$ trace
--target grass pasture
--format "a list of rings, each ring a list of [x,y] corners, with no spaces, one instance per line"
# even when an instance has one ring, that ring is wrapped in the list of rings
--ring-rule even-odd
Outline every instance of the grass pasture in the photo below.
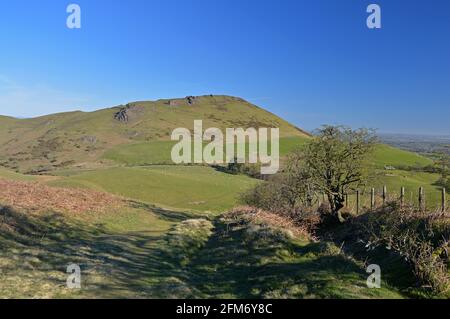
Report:
[[[391,166],[395,167],[402,166],[423,166],[430,165],[434,162],[430,159],[415,153],[398,149],[387,145],[382,144],[378,144],[375,151],[372,161],[374,165],[378,168],[383,168],[386,166]]]
[[[37,177],[28,175],[25,175],[11,171],[6,169],[0,168],[0,178],[11,180],[22,181],[32,181],[37,180]]]
[[[50,182],[49,185],[71,187],[81,187],[104,191],[145,202],[172,208],[219,213],[231,208],[237,204],[239,194],[259,182],[246,176],[236,176],[220,172],[210,167],[198,166],[150,166],[133,168],[123,167],[90,171],[66,177]]]
[[[178,142],[170,141],[153,141],[149,142],[144,142],[140,143],[119,145],[112,148],[104,153],[103,159],[110,160],[116,163],[131,166],[159,165],[164,164],[173,164],[171,157],[171,153],[172,147]],[[284,157],[297,148],[301,148],[307,142],[308,138],[304,137],[281,137],[279,142],[280,148],[280,156]],[[246,151],[246,156],[248,159],[249,149],[249,143],[246,143],[245,147]],[[270,154],[270,142],[267,146]],[[224,146],[224,153],[225,155],[226,144]],[[207,146],[206,142],[202,145]]]

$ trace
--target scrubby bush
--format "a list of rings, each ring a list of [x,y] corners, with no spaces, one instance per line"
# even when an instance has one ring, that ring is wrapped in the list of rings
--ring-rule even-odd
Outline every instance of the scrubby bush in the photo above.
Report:
[[[366,244],[368,248],[384,247],[401,255],[411,266],[413,273],[422,287],[427,288],[433,293],[438,294],[448,293],[450,289],[450,277],[448,273],[450,232],[450,217],[443,213],[424,213],[411,208],[400,208],[397,203],[391,203],[377,211],[365,214],[355,219],[354,223],[355,229],[360,237]]]
[[[259,209],[254,207],[242,206],[234,209],[223,216],[222,221],[229,225],[238,223],[246,227],[245,234],[245,238],[250,241],[258,238],[258,242],[265,241],[283,242],[292,238],[311,239],[315,236],[311,236],[310,230],[305,223],[298,224],[293,220],[280,215]]]
[[[450,177],[445,177],[447,178],[441,177],[436,183],[436,185],[441,187],[445,188],[447,192],[450,192]]]
[[[216,166],[216,169],[218,169],[229,174],[237,175],[240,174],[246,175],[253,178],[260,179],[262,178],[261,171],[261,166],[258,162],[258,164],[238,163],[238,161],[236,157],[233,162],[231,162],[226,166]]]

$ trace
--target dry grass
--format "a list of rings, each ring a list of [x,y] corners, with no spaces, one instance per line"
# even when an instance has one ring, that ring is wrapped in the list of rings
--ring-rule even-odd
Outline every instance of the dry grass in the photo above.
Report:
[[[293,235],[294,237],[304,239],[314,239],[308,230],[308,228],[301,225],[297,225],[293,220],[277,214],[269,212],[253,207],[246,206],[242,206],[234,209],[228,213],[223,217],[228,218],[235,220],[240,219],[244,219],[249,222],[256,224],[262,224],[282,230]]]
[[[123,205],[124,201],[119,197],[105,193],[90,190],[50,187],[38,182],[25,182],[0,179],[0,204],[7,205],[15,208],[33,211],[51,211],[76,214],[86,212],[103,212],[112,208],[117,208]]]

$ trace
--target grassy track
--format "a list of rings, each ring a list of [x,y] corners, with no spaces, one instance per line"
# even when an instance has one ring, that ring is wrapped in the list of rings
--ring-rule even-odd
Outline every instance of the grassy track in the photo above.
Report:
[[[2,210],[2,215],[7,217],[8,225],[20,225],[12,231],[4,225],[0,228],[0,265],[2,266],[0,296],[9,298],[242,298],[402,298],[395,289],[384,284],[382,289],[368,289],[365,284],[366,275],[361,264],[341,254],[339,249],[332,244],[312,243],[304,239],[291,239],[281,236],[279,232],[250,225],[231,224],[215,218],[214,223],[189,214],[144,206],[119,212],[112,213],[97,219],[82,215],[73,217],[51,214],[32,215]],[[82,290],[70,290],[66,288],[66,266],[72,263],[80,264],[82,271]]]

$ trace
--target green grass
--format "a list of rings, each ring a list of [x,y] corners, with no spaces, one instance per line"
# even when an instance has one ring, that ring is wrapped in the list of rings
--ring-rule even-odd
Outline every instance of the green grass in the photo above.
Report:
[[[432,164],[434,162],[430,159],[422,156],[418,154],[407,151],[402,150],[386,145],[380,144],[376,147],[372,162],[379,168],[384,168],[384,166],[394,166],[392,167],[401,166],[416,166],[414,165],[424,166]]]
[[[361,264],[342,254],[338,248],[331,243],[321,244],[298,239],[288,239],[265,229],[254,230],[254,225],[231,224],[226,221],[217,219],[213,222],[179,212],[170,211],[144,206],[113,213],[96,220],[50,214],[35,215],[2,209],[1,214],[8,225],[17,225],[12,228],[0,224],[0,263],[2,267],[0,293],[1,298],[265,298],[399,298],[403,297],[394,289],[384,284],[381,289],[368,289],[365,284],[367,276]],[[65,287],[67,277],[66,266],[73,263],[80,264],[82,271],[82,290],[70,290]]]
[[[433,185],[439,178],[439,174],[435,174],[420,172],[415,172],[396,170],[394,171],[382,172],[382,174],[374,185],[380,189],[386,184],[389,193],[398,198],[400,194],[401,187],[405,187],[405,196],[407,201],[418,205],[418,195],[420,186],[424,188],[426,203],[428,208],[433,209],[441,206],[441,188]]]
[[[375,178],[366,189],[361,189],[361,207],[370,207],[370,189],[374,186],[376,193],[376,205],[382,205],[382,190],[385,185],[387,187],[388,195],[388,200],[397,200],[400,198],[401,188],[405,186],[405,203],[412,204],[418,207],[419,202],[418,197],[420,187],[424,188],[426,207],[427,209],[434,210],[441,207],[441,188],[433,184],[439,179],[439,175],[435,174],[420,172],[416,172],[397,170],[387,171],[383,170],[379,170]],[[356,196],[353,194],[349,196],[349,203],[351,210],[356,211]]]
[[[172,147],[177,143],[172,141],[153,141],[151,142],[147,142],[132,144],[118,145],[105,152],[103,159],[110,160],[120,164],[124,164],[128,166],[136,166],[162,164],[172,164],[171,153]],[[280,156],[284,157],[292,151],[305,145],[308,140],[306,137],[282,137],[280,140]],[[249,143],[246,143],[246,156],[248,156]],[[204,143],[205,146],[208,143]]]
[[[19,181],[32,181],[38,179],[34,176],[31,176],[25,175],[8,170],[1,168],[0,169],[0,178]]]
[[[175,142],[169,141],[155,141],[153,142],[148,142],[117,146],[105,152],[103,158],[111,160],[115,162],[132,166],[158,164],[171,164],[171,152],[172,148],[175,144]]]
[[[143,296],[142,290],[145,286],[144,282],[153,277],[150,272],[155,270],[152,265],[152,260],[158,252],[157,244],[178,220],[165,217],[171,213],[160,209],[136,208],[131,207],[123,210],[95,216],[84,215],[72,216],[49,213],[31,214],[3,208],[0,213],[4,221],[0,228],[0,265],[2,270],[0,274],[0,298],[137,298]],[[73,263],[80,265],[82,272],[82,291],[66,289],[66,266]],[[161,260],[156,270],[164,274],[164,264]]]
[[[384,283],[382,289],[369,289],[366,285],[367,275],[364,270],[362,264],[341,253],[340,249],[331,243],[313,243],[305,239],[294,239],[283,236],[283,232],[275,229],[260,227],[252,223],[244,223],[240,220],[234,221],[221,220],[215,223],[215,231],[196,256],[190,260],[188,269],[192,275],[189,282],[196,283],[197,289],[203,293],[202,297],[225,298],[402,298],[401,294]]]
[[[233,207],[237,202],[239,194],[259,182],[245,176],[237,176],[219,172],[210,167],[194,166],[150,166],[152,167],[128,168],[115,168],[90,171],[49,182],[50,185],[61,186],[85,187],[104,191],[134,199],[167,207],[200,211],[222,212]]]

